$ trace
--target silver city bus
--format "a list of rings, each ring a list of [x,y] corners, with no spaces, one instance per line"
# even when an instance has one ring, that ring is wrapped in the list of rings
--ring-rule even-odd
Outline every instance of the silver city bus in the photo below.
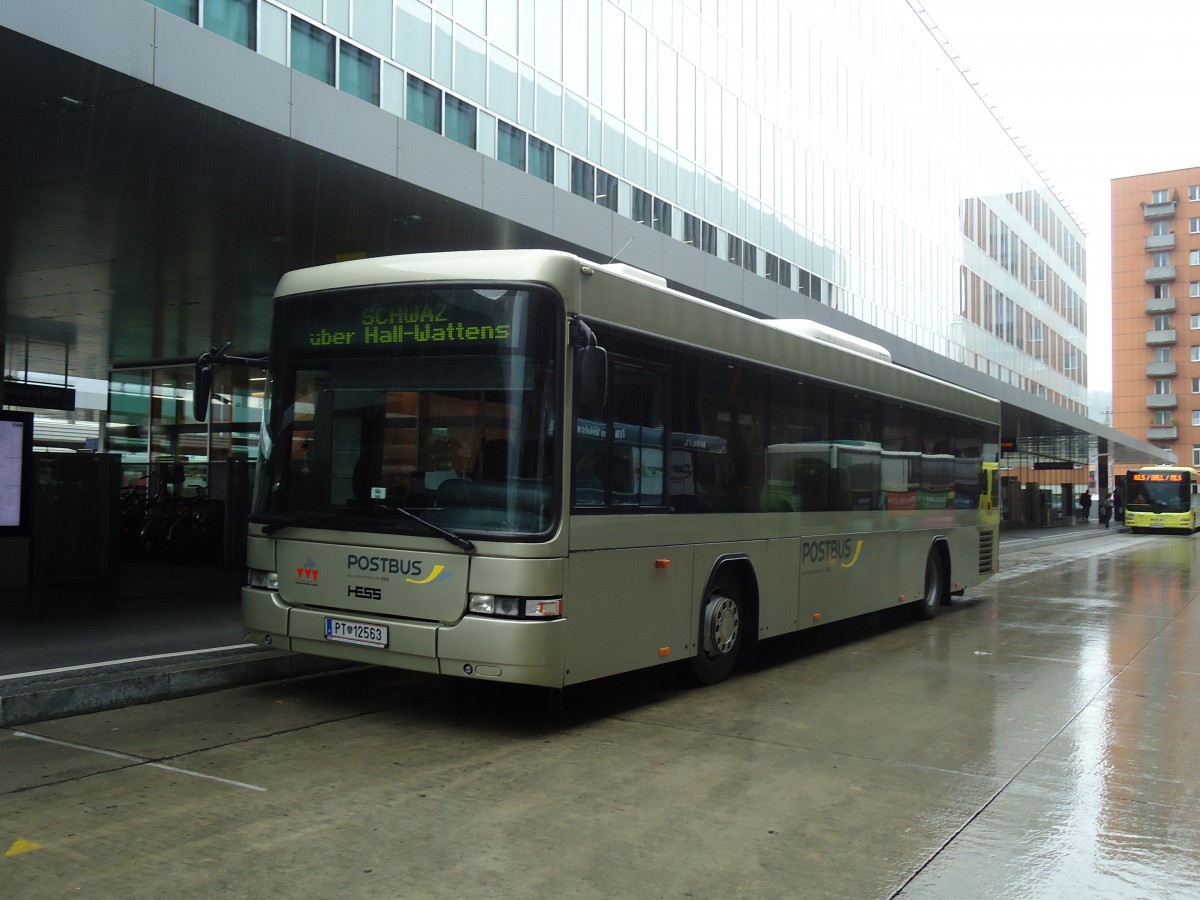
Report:
[[[434,673],[556,687],[685,659],[701,682],[719,682],[755,641],[905,603],[923,618],[988,577],[997,565],[998,511],[972,491],[957,503],[890,502],[882,485],[884,460],[934,460],[959,478],[981,484],[997,459],[999,408],[994,400],[893,364],[884,349],[809,322],[760,320],[667,288],[664,280],[620,265],[598,265],[562,252],[512,250],[426,254],[345,262],[288,273],[276,289],[265,409],[248,540],[249,578],[241,599],[248,640],[265,646]],[[228,347],[202,355],[197,372],[197,415],[207,407],[211,369]],[[904,474],[904,492],[921,492],[925,480]]]

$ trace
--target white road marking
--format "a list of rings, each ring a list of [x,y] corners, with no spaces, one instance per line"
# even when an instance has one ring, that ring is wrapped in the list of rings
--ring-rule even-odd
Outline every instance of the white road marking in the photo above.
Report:
[[[86,752],[94,753],[159,769],[258,792],[266,792],[267,788],[202,773],[158,762],[153,762],[138,756],[103,749],[19,731],[13,731],[15,736]]]

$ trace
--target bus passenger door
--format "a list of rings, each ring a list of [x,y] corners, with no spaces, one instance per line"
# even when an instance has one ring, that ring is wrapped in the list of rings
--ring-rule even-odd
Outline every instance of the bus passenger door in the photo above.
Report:
[[[567,684],[683,658],[691,635],[691,547],[666,545],[670,532],[667,467],[667,373],[661,366],[610,356],[608,402],[601,416],[586,418],[576,413],[573,432],[573,470],[570,548],[564,601],[568,625]]]

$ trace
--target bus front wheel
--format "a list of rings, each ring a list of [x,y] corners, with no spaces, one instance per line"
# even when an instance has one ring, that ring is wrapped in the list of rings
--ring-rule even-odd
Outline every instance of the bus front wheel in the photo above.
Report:
[[[746,623],[745,611],[738,583],[732,576],[725,574],[717,577],[702,604],[699,628],[699,641],[696,654],[691,659],[693,673],[698,681],[707,685],[718,683],[728,677],[734,666],[743,643],[743,629]]]
[[[914,614],[917,619],[928,620],[937,616],[940,607],[948,596],[946,570],[944,558],[938,547],[934,546],[930,548],[926,563],[924,581],[924,595],[914,606]]]

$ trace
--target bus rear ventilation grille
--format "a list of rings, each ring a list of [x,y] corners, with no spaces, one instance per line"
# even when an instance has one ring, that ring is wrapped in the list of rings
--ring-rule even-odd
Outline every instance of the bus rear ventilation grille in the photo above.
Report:
[[[994,557],[994,533],[991,529],[980,531],[979,536],[979,574],[985,575],[989,574],[993,571]]]

